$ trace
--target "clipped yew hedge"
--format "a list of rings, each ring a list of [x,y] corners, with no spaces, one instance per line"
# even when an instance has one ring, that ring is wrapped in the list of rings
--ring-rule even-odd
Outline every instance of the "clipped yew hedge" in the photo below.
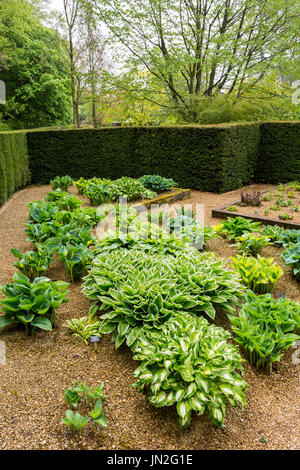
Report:
[[[58,175],[62,176],[68,174],[74,178],[99,176],[114,179],[124,176],[138,177],[147,174],[157,174],[175,179],[181,187],[222,193],[252,182],[276,183],[300,180],[300,121],[292,122],[236,123],[204,126],[144,127],[119,127],[98,129],[68,130],[45,129],[0,133],[0,205],[16,190],[29,182],[28,163],[33,184],[45,184]]]
[[[259,145],[259,124],[243,124],[206,126],[138,127],[109,128],[65,131],[61,130],[28,132],[27,136],[32,183],[48,183],[54,176],[68,174],[75,178],[101,176],[112,179],[124,176],[138,177],[149,173],[173,178],[180,186],[202,190],[222,192],[239,187],[252,181],[257,164]]]
[[[285,183],[296,180],[300,181],[300,121],[296,122],[265,122],[260,125],[261,132],[260,147],[260,156],[255,178],[258,182],[271,183]]]
[[[4,203],[13,193],[16,190],[22,188],[29,183],[30,178],[29,175],[29,168],[27,146],[26,134],[22,131],[18,132],[0,133],[0,205]]]

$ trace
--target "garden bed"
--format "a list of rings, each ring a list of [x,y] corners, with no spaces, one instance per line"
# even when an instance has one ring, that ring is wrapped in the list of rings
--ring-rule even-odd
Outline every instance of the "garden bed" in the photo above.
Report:
[[[0,367],[0,449],[180,449],[299,449],[300,438],[298,422],[295,416],[298,407],[299,367],[292,363],[293,350],[288,350],[280,362],[275,364],[273,375],[267,376],[254,370],[245,362],[245,378],[250,386],[246,394],[247,407],[245,412],[238,408],[228,408],[225,429],[216,428],[207,415],[194,418],[190,427],[183,432],[178,428],[176,412],[173,408],[156,409],[150,405],[146,396],[131,388],[133,381],[132,373],[136,366],[129,349],[123,346],[117,351],[108,336],[104,334],[100,343],[87,346],[72,337],[63,325],[67,319],[87,315],[91,302],[81,294],[81,283],[70,284],[70,303],[62,305],[58,311],[56,328],[51,332],[40,332],[33,337],[27,337],[22,329],[6,327],[0,334],[0,340],[5,341],[7,350],[7,364]],[[62,392],[77,380],[94,386],[103,381],[107,397],[106,412],[108,428],[93,429],[89,427],[81,436],[72,435],[59,421],[66,411]],[[0,216],[0,245],[1,263],[0,284],[9,283],[15,271],[13,264],[15,260],[10,251],[12,247],[25,251],[33,246],[25,241],[23,224],[27,221],[28,215],[27,203],[43,198],[51,188],[47,186],[29,188],[17,194]],[[206,224],[215,225],[217,221],[210,217],[212,207],[222,203],[222,199],[229,201],[238,198],[239,190],[223,196],[195,191],[185,202],[191,204],[206,203]],[[278,283],[274,292],[276,298],[284,291],[291,298],[300,302],[299,285],[285,267],[285,273]],[[209,242],[207,248],[226,260],[236,252],[229,242],[221,239]],[[65,272],[58,260],[50,269],[49,278],[67,280]],[[279,264],[284,266],[275,247],[265,247],[262,256],[274,256]],[[219,314],[216,318],[216,325],[230,329],[226,314]]]
[[[278,187],[272,187],[262,192],[260,196],[262,200],[260,205],[258,207],[246,206],[241,204],[241,198],[223,206],[218,209],[212,209],[212,216],[216,218],[226,219],[228,217],[237,217],[239,216],[257,221],[264,225],[277,225],[289,229],[300,229],[300,216],[299,207],[300,203],[299,192],[292,191],[287,185],[284,185],[282,191],[278,193]]]

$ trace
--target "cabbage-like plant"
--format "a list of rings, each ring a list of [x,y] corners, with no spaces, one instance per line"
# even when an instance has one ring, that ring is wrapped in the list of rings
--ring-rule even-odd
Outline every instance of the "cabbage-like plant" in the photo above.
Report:
[[[235,340],[242,348],[247,359],[252,366],[261,369],[269,371],[272,363],[281,359],[283,351],[291,346],[300,338],[295,332],[300,332],[300,304],[286,298],[273,299],[270,294],[259,296],[252,295],[242,307],[237,315],[229,315],[233,330],[236,334]]]
[[[293,274],[298,281],[300,281],[300,236],[298,240],[298,243],[292,244],[282,253],[282,257],[284,260],[285,264],[291,268]]]
[[[157,175],[144,175],[143,177],[139,178],[139,181],[148,189],[153,191],[158,192],[166,191],[177,186],[177,183],[171,178],[167,178]]]
[[[31,332],[33,334],[36,328],[51,331],[55,320],[55,311],[61,304],[70,301],[67,297],[67,291],[68,283],[60,281],[55,282],[45,277],[41,277],[37,278],[31,283],[27,276],[20,273],[14,273],[13,282],[1,287],[1,290],[6,297],[0,300],[0,306],[4,314],[0,319],[0,328],[12,324],[23,324],[28,334]]]
[[[193,410],[201,416],[207,408],[211,419],[216,426],[224,426],[227,402],[237,407],[240,403],[244,409],[246,403],[244,391],[248,385],[237,371],[242,371],[242,361],[237,347],[227,342],[230,337],[230,333],[222,328],[211,325],[203,318],[196,318],[184,312],[178,312],[167,322],[159,332],[151,330],[140,336],[134,347],[134,359],[142,362],[134,373],[137,381],[133,386],[142,392],[146,388],[149,392],[150,403],[156,407],[176,406],[179,417],[179,425],[185,429],[191,422]]]
[[[46,222],[52,221],[59,210],[59,208],[52,202],[36,201],[27,205],[29,208],[29,216],[28,223],[32,224],[37,223],[35,224],[40,224]]]
[[[176,253],[176,257],[170,255],[146,253],[137,249],[127,250],[122,249],[96,256],[93,262],[93,267],[85,278],[83,292],[88,298],[101,303],[100,310],[108,312],[101,316],[103,321],[100,333],[114,333],[113,338],[118,348],[125,340],[129,347],[134,343],[143,329],[159,328],[177,311],[186,310],[195,315],[207,315],[211,318],[215,317],[216,307],[221,307],[228,311],[233,311],[239,299],[244,297],[244,288],[240,283],[236,274],[226,268],[222,261],[216,258],[214,254],[208,253],[199,254],[195,249]]]
[[[260,229],[261,224],[259,222],[255,222],[249,219],[241,217],[237,217],[233,218],[229,218],[222,224],[221,231],[222,234],[227,236],[229,240],[235,239],[247,233],[256,232]]]
[[[74,195],[64,191],[63,192],[59,189],[51,191],[47,194],[46,198],[46,202],[52,202],[56,204],[59,209],[59,210],[63,210],[72,211],[80,207],[84,202]]]
[[[244,256],[232,257],[234,263],[235,269],[240,276],[243,283],[246,286],[256,294],[262,294],[271,293],[274,289],[278,281],[283,276],[283,269],[277,264],[276,264],[273,258],[265,258],[258,255],[257,258]]]

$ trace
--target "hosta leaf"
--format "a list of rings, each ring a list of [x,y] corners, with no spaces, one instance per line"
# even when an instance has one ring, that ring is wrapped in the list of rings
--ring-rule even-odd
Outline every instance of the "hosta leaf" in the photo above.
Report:
[[[48,318],[42,317],[36,317],[31,323],[32,326],[43,330],[50,331],[52,330],[52,326],[51,322]]]

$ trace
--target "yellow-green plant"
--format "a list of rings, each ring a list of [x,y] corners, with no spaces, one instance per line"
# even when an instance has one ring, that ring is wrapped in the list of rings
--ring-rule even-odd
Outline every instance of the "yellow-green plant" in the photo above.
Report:
[[[279,280],[283,274],[282,268],[276,264],[273,258],[265,258],[258,255],[257,258],[244,256],[232,257],[234,263],[235,269],[240,276],[243,283],[245,285],[250,289],[257,294],[262,294],[271,293]]]

